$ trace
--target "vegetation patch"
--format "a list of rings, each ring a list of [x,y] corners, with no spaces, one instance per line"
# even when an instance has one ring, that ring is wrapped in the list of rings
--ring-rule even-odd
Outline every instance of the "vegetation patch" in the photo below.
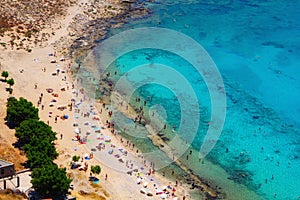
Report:
[[[62,199],[66,196],[72,180],[67,177],[65,168],[60,168],[52,161],[57,158],[58,154],[53,142],[56,140],[56,134],[50,126],[39,120],[38,109],[34,107],[32,103],[21,97],[18,101],[15,97],[9,97],[7,104],[7,114],[6,118],[8,126],[16,128],[16,132],[15,134],[18,139],[17,144],[19,148],[25,151],[28,159],[27,164],[32,170],[32,178],[31,182],[35,190],[40,198],[45,198]]]

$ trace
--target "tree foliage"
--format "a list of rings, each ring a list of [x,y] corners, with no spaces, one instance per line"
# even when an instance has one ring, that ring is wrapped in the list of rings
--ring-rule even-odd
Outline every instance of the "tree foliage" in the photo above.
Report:
[[[34,137],[29,144],[24,145],[24,149],[26,153],[29,152],[37,152],[42,153],[53,160],[57,158],[58,154],[54,145],[47,140],[46,139],[42,140],[38,138]]]
[[[14,83],[15,83],[13,78],[11,78],[6,81],[7,83],[8,85],[9,83],[10,88],[12,88],[10,87],[14,85]]]
[[[39,142],[38,139],[42,140],[46,140],[50,142],[50,143],[55,140],[56,140],[56,133],[52,131],[51,127],[42,121],[40,121],[36,119],[30,119],[23,121],[17,129],[16,127],[16,131],[15,135],[18,139],[18,142],[23,145],[26,144],[32,143],[33,138],[35,141],[33,142]]]
[[[72,161],[76,162],[79,161],[80,157],[81,156],[76,156],[75,154],[72,158]]]
[[[15,97],[11,97],[8,99],[7,106],[7,112],[6,119],[7,121],[9,126],[13,128],[17,127],[21,124],[20,123],[27,119],[39,119],[38,114],[38,109],[34,107],[32,103],[21,97],[18,101]]]
[[[53,164],[53,160],[49,157],[44,155],[46,154],[42,153],[44,152],[32,151],[29,150],[26,154],[28,161],[27,159],[27,164],[31,169],[40,168],[46,166],[51,165]]]
[[[24,149],[28,158],[27,164],[32,168],[40,167],[46,165],[53,162],[51,161],[55,159],[58,157],[58,154],[54,145],[48,141],[47,140],[43,140],[36,138],[33,140],[28,144],[24,145],[23,149]]]
[[[5,78],[5,82],[6,80],[9,75],[10,74],[6,71],[2,71],[1,76]]]
[[[71,181],[66,175],[66,171],[65,168],[61,169],[56,166],[58,165],[47,165],[41,168],[35,168],[32,173],[32,178],[31,182],[36,192],[42,197],[49,197],[55,199],[56,199],[65,195],[68,191]]]
[[[91,168],[91,172],[94,174],[100,174],[101,170],[101,167],[99,165],[93,166],[92,164]]]

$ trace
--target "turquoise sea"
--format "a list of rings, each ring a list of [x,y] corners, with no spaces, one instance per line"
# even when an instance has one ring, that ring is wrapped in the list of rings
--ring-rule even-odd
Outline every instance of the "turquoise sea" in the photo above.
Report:
[[[117,29],[110,30],[110,36],[114,35],[123,31],[141,27],[157,27],[171,29],[182,33],[192,38],[205,48],[214,61],[223,79],[226,93],[226,114],[225,123],[220,137],[213,149],[205,158],[222,167],[228,174],[229,178],[255,192],[264,199],[281,199],[292,200],[300,199],[300,70],[300,11],[300,1],[296,0],[283,1],[279,0],[187,0],[183,1],[169,0],[151,2],[146,2],[145,5],[152,10],[152,14],[146,18],[132,21]],[[120,76],[125,76],[133,84],[146,79],[147,83],[134,91],[144,99],[152,99],[146,103],[149,108],[163,107],[163,115],[168,125],[173,126],[176,133],[180,124],[188,125],[188,119],[182,121],[181,117],[180,102],[177,98],[181,94],[177,94],[168,87],[158,84],[151,84],[148,73],[144,72],[130,74],[129,72],[138,66],[156,63],[173,68],[189,81],[197,97],[200,108],[200,121],[196,137],[191,142],[188,133],[178,133],[180,137],[189,141],[194,149],[199,150],[203,141],[211,119],[211,102],[209,92],[204,80],[186,60],[166,51],[146,48],[130,52],[119,57],[114,63]],[[102,50],[101,45],[94,50],[96,54]],[[196,162],[190,159],[185,165],[191,168],[190,162]],[[247,177],[237,178],[240,172]],[[166,79],[173,75],[165,74]],[[134,102],[135,98],[130,100]]]

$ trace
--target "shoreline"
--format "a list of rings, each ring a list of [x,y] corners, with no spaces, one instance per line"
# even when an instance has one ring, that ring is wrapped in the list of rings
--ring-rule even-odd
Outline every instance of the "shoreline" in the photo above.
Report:
[[[29,53],[22,50],[11,50],[5,49],[2,55],[1,66],[1,70],[5,70],[9,71],[10,76],[17,80],[14,89],[12,96],[15,96],[16,98],[23,97],[31,101],[35,106],[37,100],[41,93],[45,93],[42,104],[43,108],[39,106],[39,114],[41,119],[49,124],[62,138],[56,141],[57,150],[59,153],[59,157],[55,162],[61,167],[66,167],[71,157],[75,154],[83,156],[87,151],[86,147],[73,142],[72,120],[71,116],[72,112],[66,110],[62,112],[56,110],[56,104],[53,108],[48,102],[52,102],[53,94],[47,94],[46,89],[50,87],[54,90],[58,97],[58,103],[64,105],[69,104],[72,97],[71,90],[72,80],[72,76],[68,74],[70,68],[73,64],[72,60],[67,58],[65,52],[59,49],[55,42],[69,34],[68,30],[68,21],[72,21],[72,11],[79,8],[75,6],[69,8],[69,15],[66,15],[61,23],[66,24],[65,26],[57,30],[53,37],[50,37],[48,43],[42,46],[33,48]],[[109,192],[104,192],[104,199],[113,199],[117,193],[112,190],[117,187],[111,184],[115,181],[126,185],[130,183],[134,185],[127,192],[125,187],[118,188],[117,192],[129,197],[140,197],[142,200],[145,196],[140,193],[139,186],[135,184],[135,181],[132,177],[130,180],[122,179],[117,179],[121,176],[118,172],[103,166],[103,171],[109,174],[109,181],[104,180],[103,175],[99,177],[101,181],[106,182],[100,186]],[[72,177],[78,181],[76,177],[80,177],[84,179],[89,174],[71,170],[67,167],[68,176]],[[79,196],[80,188],[90,188],[91,186],[87,185],[89,181],[80,180],[85,185],[76,184],[75,195]],[[169,180],[156,174],[157,181],[161,182],[161,184],[170,184]],[[12,144],[15,139],[14,135],[6,135],[7,142]],[[181,192],[185,197],[185,192],[179,185],[176,193]],[[67,120],[61,120],[63,113],[71,118]],[[53,75],[57,68],[60,68],[61,73]],[[91,160],[89,165],[100,161]],[[69,149],[76,149],[76,153]],[[53,58],[57,61],[52,63]],[[66,57],[65,60],[60,58]]]
[[[245,186],[226,179],[230,176],[219,166],[214,164],[206,159],[202,161],[203,164],[199,166],[199,165],[195,163],[197,168],[200,170],[195,170],[195,174],[191,169],[195,169],[195,166],[191,168],[188,168],[187,165],[181,165],[185,162],[185,155],[188,155],[188,150],[186,147],[182,148],[187,150],[180,159],[175,159],[175,163],[191,177],[186,179],[195,179],[192,181],[198,189],[203,191],[199,193],[208,193],[208,198],[219,198],[223,196],[223,199],[241,199],[240,195],[242,191],[243,198],[250,199],[260,199],[256,193],[250,190]],[[121,94],[114,91],[113,93],[118,95],[114,95],[104,94],[103,99],[110,99],[105,103],[109,105],[112,104],[116,105],[117,109],[123,114],[133,121],[137,114],[134,108],[129,105],[128,112],[125,108],[127,104],[122,98]],[[153,130],[150,125],[146,125],[145,127],[150,134],[146,136],[154,143],[155,147],[168,146],[166,142],[164,142],[160,136],[155,134],[156,131]],[[94,74],[89,77],[96,77],[98,72],[92,71],[97,69],[90,67],[96,65],[92,61],[93,65],[83,63],[81,70],[85,70],[86,66],[88,74]],[[168,158],[172,159],[173,151],[172,149],[160,148],[168,157]],[[115,82],[110,80],[101,84],[102,87],[107,86],[107,88],[101,88],[105,91],[110,91],[110,87],[108,83]],[[197,152],[196,150],[192,150],[196,152],[188,156],[195,157],[191,160],[199,160],[195,159]],[[178,141],[177,144],[178,145],[186,146],[183,141]],[[215,181],[216,174],[220,174],[220,177]],[[88,58],[89,63],[94,59]],[[130,86],[123,86],[127,88],[130,88]],[[239,193],[235,193],[239,189]],[[219,178],[222,176],[223,180]],[[82,74],[86,74],[83,71]],[[113,77],[110,79],[114,79]],[[186,182],[186,180],[182,179]]]

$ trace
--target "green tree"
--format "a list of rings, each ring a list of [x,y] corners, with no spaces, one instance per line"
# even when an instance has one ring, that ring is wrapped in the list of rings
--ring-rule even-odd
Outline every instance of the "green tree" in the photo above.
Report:
[[[6,81],[9,85],[10,87],[11,88],[14,84],[14,80],[15,79],[11,78]]]
[[[67,194],[70,184],[72,180],[67,177],[65,168],[61,169],[56,165],[47,165],[41,168],[37,168],[33,169],[31,182],[36,192],[43,198],[50,198],[57,199],[63,197]]]
[[[73,155],[75,156],[72,157],[72,161],[77,162],[80,158],[80,156]]]
[[[42,152],[27,150],[26,154],[28,161],[27,159],[27,164],[31,169],[40,168],[46,166],[51,165],[53,164],[53,160]]]
[[[42,121],[40,121],[36,119],[29,119],[22,122],[19,127],[16,128],[15,136],[18,138],[18,142],[22,145],[31,143],[33,142],[31,142],[34,138],[36,143],[40,143],[39,139],[40,140],[46,140],[50,143],[58,138],[56,138],[56,133],[52,131],[52,128],[48,125]]]
[[[101,170],[101,167],[99,165],[93,166],[92,164],[91,168],[91,172],[94,174],[100,174]]]
[[[25,144],[23,148],[24,149],[26,154],[29,155],[35,155],[36,152],[41,153],[44,155],[44,158],[48,157],[51,160],[53,160],[57,158],[58,154],[54,145],[47,140],[46,139],[42,140],[39,138],[34,137],[30,143],[29,144]],[[32,163],[30,159],[29,159],[29,165],[32,167],[36,167],[31,164]],[[31,158],[34,159],[34,157]]]
[[[38,109],[34,107],[32,103],[21,97],[20,98],[18,101],[15,97],[11,97],[8,99],[7,106],[7,113],[6,118],[8,125],[12,128],[18,127],[20,124],[22,122],[27,119],[39,119],[38,114]]]
[[[6,71],[2,71],[2,72],[1,76],[5,78],[5,82],[6,80],[9,75],[10,74]]]

